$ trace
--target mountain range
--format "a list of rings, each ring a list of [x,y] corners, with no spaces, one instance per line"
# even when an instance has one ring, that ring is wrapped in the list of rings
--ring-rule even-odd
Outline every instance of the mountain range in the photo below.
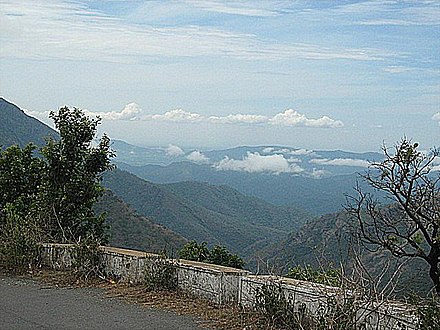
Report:
[[[216,244],[223,245],[235,253],[239,253],[246,258],[253,254],[255,247],[267,246],[284,238],[288,232],[298,229],[311,217],[304,211],[290,207],[276,206],[255,197],[246,196],[227,186],[216,186],[198,182],[182,182],[171,184],[156,184],[143,180],[136,176],[127,172],[119,170],[115,170],[105,174],[103,184],[125,202],[130,204],[139,213],[170,229],[188,239],[194,239],[200,242],[205,241],[211,245]]]
[[[110,245],[154,251],[176,251],[189,240],[205,241],[209,243],[223,245],[247,259],[248,266],[256,270],[284,273],[291,267],[304,264],[337,266],[342,262],[348,267],[353,264],[349,251],[351,237],[347,228],[351,220],[341,208],[345,199],[344,194],[349,193],[356,181],[356,171],[364,170],[368,160],[377,161],[382,157],[375,153],[358,154],[339,151],[312,151],[276,146],[242,147],[213,151],[183,150],[175,146],[171,148],[147,148],[133,146],[121,141],[117,141],[112,144],[118,155],[116,161],[120,169],[104,174],[103,182],[107,190],[100,202],[95,206],[97,213],[106,212],[111,237]],[[28,116],[14,104],[0,98],[0,144],[4,147],[13,144],[23,145],[32,142],[42,145],[45,136],[57,133],[37,120]],[[426,276],[426,265],[415,262],[407,265],[403,276],[405,289],[414,288],[419,292],[426,291],[431,286]],[[387,254],[382,253],[365,253],[363,257],[364,264],[373,275],[386,267]]]

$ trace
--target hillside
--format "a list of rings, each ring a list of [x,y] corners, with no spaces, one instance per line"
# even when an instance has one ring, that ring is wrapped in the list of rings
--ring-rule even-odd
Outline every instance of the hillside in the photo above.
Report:
[[[209,165],[201,165],[189,162],[178,162],[165,166],[153,165],[135,166],[119,163],[118,167],[142,178],[157,183],[172,183],[184,181],[192,181],[207,182],[214,185],[227,185],[246,195],[254,196],[276,205],[286,205],[296,208],[301,208],[314,215],[322,215],[327,213],[339,211],[345,202],[345,195],[353,193],[353,188],[359,178],[357,174],[340,175],[316,179],[310,177],[296,176],[289,173],[281,173],[277,175],[262,173],[251,173],[232,171],[219,171]],[[368,192],[368,187],[364,187]]]
[[[168,229],[155,223],[149,219],[138,214],[130,207],[110,191],[106,191],[100,201],[95,205],[94,209],[98,214],[102,213],[106,213],[106,223],[110,228],[110,239],[109,244],[112,246],[142,250],[152,252],[160,252],[165,250],[171,253],[175,252],[181,248],[186,242],[184,238]]]
[[[57,136],[57,134],[54,130],[38,120],[25,114],[21,109],[3,98],[0,98],[0,146],[9,146],[15,144],[17,144],[22,147],[30,142],[32,142],[40,146],[45,144],[44,138],[48,136]]]
[[[110,243],[116,246],[153,251],[160,251],[165,248],[169,251],[175,251],[181,247],[186,241],[184,238],[164,227],[155,223],[149,219],[141,216],[121,200],[111,193],[107,192],[95,207],[96,212],[103,212],[107,213],[107,222],[110,226]],[[58,136],[55,131],[43,123],[33,118],[26,115],[23,111],[13,104],[1,98],[0,99],[0,145],[7,147],[14,144],[19,144],[21,147],[30,142],[40,145],[45,145],[44,137],[49,135]]]
[[[348,251],[355,245],[351,243],[353,239],[350,233],[350,218],[344,210],[333,214],[328,214],[312,220],[303,226],[299,231],[290,233],[287,238],[259,251],[258,256],[267,262],[271,271],[275,270],[281,274],[287,272],[289,268],[299,265],[311,265],[316,267],[332,265],[338,267],[342,262],[347,272],[352,271],[353,263],[353,253]],[[409,292],[414,291],[424,294],[428,292],[432,285],[428,275],[428,268],[424,261],[418,259],[414,259],[402,268],[402,274],[397,294],[401,291]],[[356,253],[362,256],[363,263],[373,277],[386,268],[386,262],[390,259],[394,265],[399,260],[393,257],[387,251],[373,253],[365,250],[356,249]],[[386,279],[390,272],[383,278]]]
[[[198,241],[205,241],[211,244],[220,244],[245,257],[252,254],[255,244],[265,246],[281,239],[290,231],[298,228],[309,218],[305,212],[290,208],[278,207],[258,199],[245,196],[230,188],[191,182],[172,185],[160,185],[145,181],[127,172],[117,170],[105,175],[104,184],[123,200],[131,205],[138,212],[169,228],[187,239],[194,239]]]

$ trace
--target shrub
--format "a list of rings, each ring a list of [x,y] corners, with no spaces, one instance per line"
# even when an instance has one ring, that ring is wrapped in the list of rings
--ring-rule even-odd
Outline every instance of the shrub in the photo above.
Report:
[[[325,269],[319,270],[315,269],[309,265],[303,266],[298,266],[291,268],[286,276],[290,278],[311,282],[318,283],[331,286],[340,287],[342,284],[342,280],[341,273],[338,269],[332,268]]]
[[[4,268],[20,272],[34,267],[39,265],[40,249],[39,243],[42,235],[41,228],[33,218],[19,211],[16,204],[7,204],[4,210],[4,214],[0,216],[1,220],[0,225],[0,263]]]
[[[190,260],[231,267],[242,269],[245,263],[242,258],[235,254],[230,253],[224,246],[215,245],[210,251],[208,248],[206,242],[198,243],[195,241],[189,241],[179,252],[179,257],[182,259]]]
[[[159,291],[163,290],[170,291],[175,291],[177,288],[177,277],[176,268],[173,262],[164,255],[162,255],[157,257],[149,259],[146,266],[145,277],[145,281],[147,290],[152,291]]]

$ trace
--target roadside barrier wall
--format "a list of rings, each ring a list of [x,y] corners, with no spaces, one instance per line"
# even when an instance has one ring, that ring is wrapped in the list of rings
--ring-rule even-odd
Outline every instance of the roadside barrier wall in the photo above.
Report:
[[[152,262],[161,258],[174,266],[178,288],[219,304],[238,304],[244,307],[251,308],[255,307],[257,296],[264,286],[274,285],[281,289],[285,297],[297,308],[305,308],[312,313],[319,313],[328,308],[330,302],[334,303],[343,302],[351,297],[352,293],[346,290],[314,283],[286,278],[263,275],[252,275],[249,271],[204,263],[177,259],[164,259],[159,255],[140,251],[104,246],[100,246],[100,259],[103,271],[106,275],[118,281],[139,284],[145,282],[146,274]],[[410,306],[399,303],[374,303],[368,302],[357,308],[356,319],[361,328],[366,330],[379,329],[414,330],[418,329],[418,321]],[[43,265],[56,269],[64,270],[69,269],[74,265],[74,246],[70,244],[43,244],[41,259]]]

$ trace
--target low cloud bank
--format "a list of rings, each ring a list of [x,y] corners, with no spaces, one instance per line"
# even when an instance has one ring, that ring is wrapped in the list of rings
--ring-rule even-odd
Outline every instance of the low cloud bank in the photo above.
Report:
[[[191,161],[196,163],[205,164],[209,163],[209,158],[199,151],[196,150],[196,151],[191,152],[186,158]]]
[[[165,150],[167,155],[174,157],[176,157],[183,156],[185,153],[181,148],[175,145],[170,144],[166,150]]]
[[[310,159],[309,163],[321,165],[338,166],[346,166],[363,167],[367,167],[371,164],[368,161],[359,159],[341,158],[332,159],[328,159],[322,158],[324,159]]]
[[[230,124],[253,125],[267,125],[291,127],[307,127],[330,128],[336,128],[345,126],[341,120],[335,120],[327,116],[325,116],[315,119],[309,118],[305,115],[300,113],[295,110],[289,109],[272,117],[263,115],[251,114],[231,114],[224,116],[205,116],[201,114],[186,111],[182,109],[177,109],[166,112],[162,114],[151,114],[141,115],[141,108],[135,103],[131,103],[126,105],[122,111],[118,112],[114,111],[108,112],[88,112],[89,115],[97,115],[106,120],[132,120],[155,121],[168,122],[191,123],[199,123],[201,122],[213,124]]]
[[[241,160],[231,159],[227,157],[212,166],[218,170],[242,171],[251,173],[262,172],[267,172],[275,174],[286,173],[297,173],[304,172],[302,168],[295,164],[290,163],[288,159],[284,158],[284,156],[280,154],[264,156],[266,155],[260,155],[258,152],[254,153],[248,152],[246,156]]]

